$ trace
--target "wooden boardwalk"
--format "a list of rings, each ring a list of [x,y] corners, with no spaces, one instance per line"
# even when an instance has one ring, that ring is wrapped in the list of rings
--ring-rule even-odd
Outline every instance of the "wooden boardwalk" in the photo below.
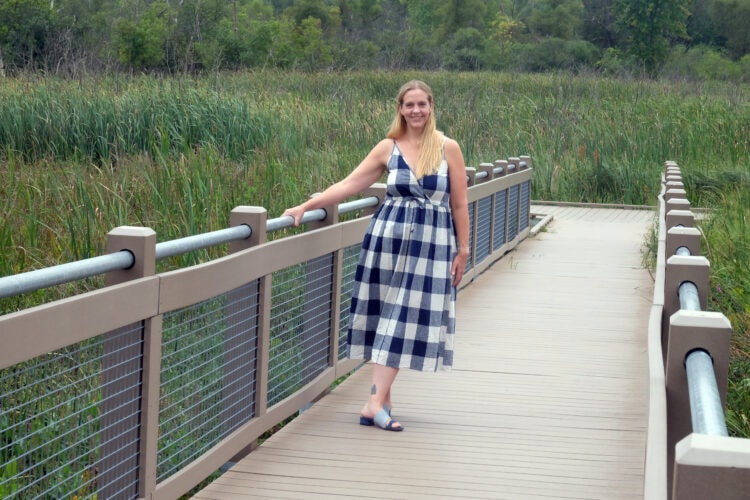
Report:
[[[406,428],[400,434],[358,425],[358,414],[371,388],[369,365],[361,369],[194,497],[198,499],[303,498],[370,498],[374,499],[457,498],[510,499],[562,498],[615,500],[642,498],[648,393],[646,333],[653,286],[652,276],[641,266],[641,248],[654,217],[651,211],[541,205],[532,207],[532,213],[554,215],[551,224],[536,236],[528,238],[458,294],[455,363],[452,372],[424,373],[401,370],[393,390],[394,415]]]

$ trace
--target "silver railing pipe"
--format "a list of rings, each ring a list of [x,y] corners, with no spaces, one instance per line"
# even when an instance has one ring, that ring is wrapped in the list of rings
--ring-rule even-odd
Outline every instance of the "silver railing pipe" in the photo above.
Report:
[[[268,233],[286,228],[293,227],[293,218],[290,216],[281,216],[273,219],[268,219],[266,223],[266,230]],[[324,220],[327,213],[324,209],[317,209],[311,211],[305,212],[301,220],[301,223],[305,223],[315,221]]]
[[[118,252],[17,274],[0,278],[0,298],[10,297],[57,285],[75,281],[118,270],[128,269],[135,264],[134,256],[127,249]],[[166,258],[222,244],[249,238],[253,229],[244,224],[220,230],[158,243],[156,245],[155,252],[157,260]],[[339,215],[378,205],[379,199],[373,196],[339,204]],[[292,226],[292,219],[286,216],[267,220],[266,231],[270,232]],[[321,209],[305,212],[301,223],[325,219],[326,211]]]
[[[688,382],[691,415],[693,432],[700,434],[705,434],[719,436],[728,436],[725,418],[714,371],[712,359],[706,351],[699,349],[691,352],[687,355],[685,363]]]
[[[696,285],[690,281],[686,281],[681,283],[678,289],[680,309],[694,311],[701,311],[699,291]]]
[[[685,359],[685,365],[687,377],[692,425],[694,433],[722,436],[727,436],[728,432],[713,365],[713,361],[709,353],[702,349],[697,349],[689,352]],[[701,311],[700,298],[698,287],[692,282],[686,281],[681,283],[678,289],[680,308],[684,310]],[[690,251],[685,247],[679,247],[675,253],[679,255],[690,255]]]
[[[252,229],[247,225],[242,224],[237,226],[229,228],[158,243],[156,245],[156,260],[160,259],[170,257],[205,248],[238,240],[246,239],[250,237],[252,233]]]
[[[366,208],[369,208],[377,206],[379,202],[379,198],[373,196],[340,204],[338,208],[339,214],[343,214]]]
[[[132,253],[126,250],[72,262],[1,278],[0,279],[0,298],[14,296],[40,289],[70,282],[119,269],[127,269],[135,265],[135,259]]]

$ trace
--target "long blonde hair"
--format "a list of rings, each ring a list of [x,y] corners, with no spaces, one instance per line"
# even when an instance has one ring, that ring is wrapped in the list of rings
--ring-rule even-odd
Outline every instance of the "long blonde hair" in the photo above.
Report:
[[[443,156],[443,133],[436,130],[436,124],[432,89],[425,82],[418,80],[411,80],[402,86],[398,95],[396,113],[386,137],[397,140],[403,136],[407,128],[405,119],[401,114],[399,109],[403,103],[404,95],[411,90],[421,90],[426,93],[432,109],[422,132],[421,143],[415,174],[417,178],[437,172]]]

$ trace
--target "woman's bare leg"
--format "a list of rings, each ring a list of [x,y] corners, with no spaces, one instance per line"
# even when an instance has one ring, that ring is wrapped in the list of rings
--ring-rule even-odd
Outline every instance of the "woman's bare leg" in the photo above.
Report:
[[[390,395],[391,391],[391,387],[400,369],[377,364],[373,364],[373,382],[369,399],[363,410],[362,415],[366,417],[371,418],[381,410],[385,404],[391,405]],[[401,427],[400,423],[394,422],[393,427]]]

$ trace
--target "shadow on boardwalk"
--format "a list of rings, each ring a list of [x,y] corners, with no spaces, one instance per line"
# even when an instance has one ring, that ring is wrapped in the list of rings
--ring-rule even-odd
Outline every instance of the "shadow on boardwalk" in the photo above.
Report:
[[[641,248],[654,219],[651,211],[577,207],[533,206],[532,212],[554,215],[547,229],[523,242],[460,292],[457,307],[456,361],[452,372],[422,373],[402,370],[393,389],[394,415],[406,428],[405,432],[393,433],[358,425],[359,412],[370,390],[370,367],[366,365],[193,498],[200,499],[285,498],[506,498],[510,499],[567,498],[630,499],[642,497],[647,419],[648,381],[646,335],[653,285],[650,273],[641,266]]]

